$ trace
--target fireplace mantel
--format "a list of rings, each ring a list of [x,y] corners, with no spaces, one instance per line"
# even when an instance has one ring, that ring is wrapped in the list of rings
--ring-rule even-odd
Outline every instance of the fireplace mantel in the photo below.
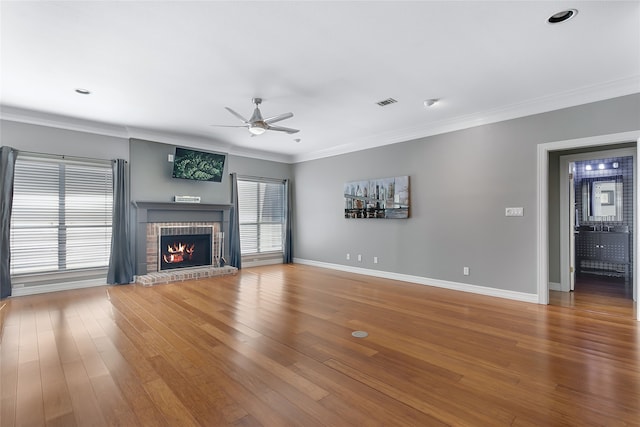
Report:
[[[133,201],[132,203],[136,208],[157,209],[181,209],[188,208],[186,209],[205,210],[228,210],[233,206],[230,204],[213,204],[191,203],[162,202],[142,201]]]
[[[136,275],[142,275],[147,273],[146,255],[147,251],[147,237],[146,230],[149,223],[207,222],[217,222],[221,224],[221,231],[227,236],[229,229],[229,215],[232,205],[228,204],[173,203],[169,202],[133,201],[132,204],[135,209],[135,216],[136,256]],[[225,239],[223,251],[225,257],[228,253],[228,240]]]
[[[133,201],[132,203],[135,208],[139,210],[185,210],[208,211],[227,211],[231,209],[232,205],[230,204],[212,204],[190,203],[161,202],[139,201]]]

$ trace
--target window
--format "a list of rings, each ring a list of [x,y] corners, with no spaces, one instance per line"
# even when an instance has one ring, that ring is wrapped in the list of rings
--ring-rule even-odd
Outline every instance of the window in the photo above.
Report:
[[[28,157],[18,156],[15,167],[13,204],[10,230],[11,262],[10,270],[12,275],[59,272],[95,268],[104,268],[108,267],[111,241],[113,190],[113,181],[111,165],[107,163],[86,163],[41,157]]]
[[[241,250],[241,255],[246,255],[282,252],[283,248],[284,220],[285,216],[285,201],[284,182],[250,180],[246,179],[238,179],[238,188],[239,220]]]

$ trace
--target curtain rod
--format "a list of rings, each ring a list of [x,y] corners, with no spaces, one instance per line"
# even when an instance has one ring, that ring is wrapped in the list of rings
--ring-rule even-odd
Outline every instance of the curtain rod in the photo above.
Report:
[[[246,180],[259,181],[281,182],[284,182],[288,180],[287,178],[273,178],[263,177],[244,175],[237,174],[238,179]]]
[[[34,152],[23,150],[17,150],[18,155],[23,154],[29,156],[44,158],[57,159],[75,161],[88,161],[98,163],[116,162],[116,159],[99,159],[87,157],[75,156],[57,154],[45,153]],[[129,162],[125,160],[125,164]]]

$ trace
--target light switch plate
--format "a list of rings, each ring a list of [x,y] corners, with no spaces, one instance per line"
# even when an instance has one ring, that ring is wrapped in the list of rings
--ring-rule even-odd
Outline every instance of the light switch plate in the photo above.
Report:
[[[505,209],[505,216],[510,217],[520,217],[524,216],[523,207],[508,207],[506,208]]]

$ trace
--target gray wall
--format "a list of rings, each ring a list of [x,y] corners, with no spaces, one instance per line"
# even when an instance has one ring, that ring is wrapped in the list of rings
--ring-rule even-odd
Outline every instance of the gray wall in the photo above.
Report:
[[[294,249],[296,258],[353,266],[528,293],[536,293],[536,228],[537,144],[640,129],[640,93],[610,100],[550,112],[339,156],[300,163],[294,166],[296,187]],[[355,220],[343,218],[342,184],[347,181],[410,174],[411,212],[409,220]],[[504,217],[504,207],[524,207],[524,217]],[[470,276],[462,276],[463,266],[470,266]],[[363,254],[363,262],[357,262],[354,254]],[[373,255],[379,258],[379,264],[372,264]],[[346,260],[346,253],[352,253],[351,261]]]
[[[22,123],[4,120],[0,120],[0,145],[10,146],[19,150],[49,154],[74,156],[101,159],[129,159],[129,139],[98,135],[90,133]]]
[[[144,140],[132,139],[130,142],[131,200],[136,201],[159,202],[173,202],[173,195],[189,195],[201,197],[201,203],[214,204],[230,204],[230,187],[229,174],[233,172],[238,174],[281,179],[291,178],[292,168],[289,164],[230,155],[228,155],[221,183],[209,182],[202,182],[172,178],[172,163],[168,161],[168,155],[175,152],[175,145],[166,144]]]
[[[174,145],[127,139],[2,120],[0,130],[0,144],[28,151],[105,159],[123,158],[130,161],[132,181],[131,200],[170,201],[174,194],[200,195],[205,203],[230,203],[228,173],[275,178],[294,178],[294,255],[298,258],[341,264],[530,293],[535,293],[536,189],[536,145],[540,143],[636,130],[640,127],[640,94],[609,100],[354,153],[291,165],[230,155],[222,184],[197,183],[172,179],[167,154],[173,153]],[[412,204],[411,217],[407,220],[348,220],[343,218],[342,186],[345,181],[410,174]],[[559,239],[557,215],[560,209],[552,191],[550,203],[550,281],[559,281]],[[521,206],[526,209],[523,218],[504,218],[504,207]],[[344,258],[347,252],[365,256],[362,263]],[[470,266],[471,276],[462,276],[462,266]],[[379,264],[372,264],[372,256],[379,256]]]
[[[175,179],[171,178],[172,164],[168,162],[167,155],[174,153],[175,146],[155,142],[105,136],[91,133],[3,120],[0,123],[0,146],[7,145],[22,151],[102,159],[112,159],[121,158],[129,161],[131,180],[131,201],[172,202],[174,195],[196,195],[202,197],[202,203],[213,204],[230,204],[230,187],[228,174],[234,171],[238,174],[281,179],[292,179],[292,166],[288,164],[230,155],[227,159],[222,183],[203,182]],[[132,207],[132,223],[131,236],[136,236],[135,221],[135,211]]]
[[[201,204],[231,204],[231,190],[229,174],[233,172],[243,175],[269,178],[290,179],[292,172],[292,166],[288,164],[231,155],[227,156],[224,172],[221,183],[209,182],[201,182],[189,180],[172,178],[172,171],[173,163],[168,161],[168,155],[175,152],[175,145],[135,139],[130,140],[131,201],[172,203],[174,195],[188,195],[201,197]],[[136,236],[136,274],[146,274],[145,248],[144,231],[138,230],[136,211],[132,206],[132,218],[136,219],[131,222],[131,236]],[[225,238],[225,256],[228,260],[229,241]],[[227,231],[228,212],[223,222],[223,231]]]

